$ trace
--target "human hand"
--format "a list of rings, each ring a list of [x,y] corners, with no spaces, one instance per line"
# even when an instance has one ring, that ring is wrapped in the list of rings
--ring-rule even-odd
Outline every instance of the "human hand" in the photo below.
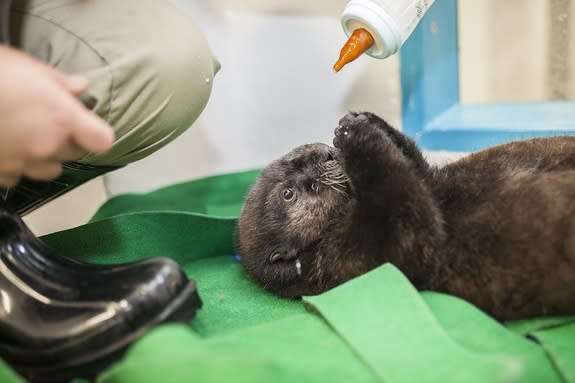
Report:
[[[87,152],[102,153],[110,149],[114,141],[114,135],[111,127],[83,105],[76,97],[87,89],[87,81],[84,77],[65,74],[15,49],[0,45],[0,187],[14,187],[22,176],[40,180],[55,179],[62,171],[62,162],[77,159]]]

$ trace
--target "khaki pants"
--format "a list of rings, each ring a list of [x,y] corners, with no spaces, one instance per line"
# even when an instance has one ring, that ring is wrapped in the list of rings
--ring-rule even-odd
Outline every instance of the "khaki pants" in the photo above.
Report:
[[[10,12],[10,34],[11,44],[65,72],[85,75],[89,80],[89,90],[81,97],[84,104],[108,122],[115,129],[116,141],[111,151],[103,155],[88,154],[78,162],[93,165],[124,165],[149,155],[174,139],[192,125],[206,105],[211,91],[213,78],[219,67],[203,36],[190,19],[167,0],[14,0]]]

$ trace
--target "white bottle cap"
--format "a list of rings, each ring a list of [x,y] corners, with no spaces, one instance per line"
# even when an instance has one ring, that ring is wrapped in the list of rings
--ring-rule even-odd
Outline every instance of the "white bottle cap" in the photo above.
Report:
[[[386,13],[384,9],[377,4],[369,0],[351,0],[346,6],[342,14],[341,19],[342,26],[348,37],[355,30],[359,28],[365,28],[371,33],[374,39],[374,44],[366,53],[373,57],[382,59],[387,57],[398,51],[401,45],[401,40],[399,30],[395,21]]]

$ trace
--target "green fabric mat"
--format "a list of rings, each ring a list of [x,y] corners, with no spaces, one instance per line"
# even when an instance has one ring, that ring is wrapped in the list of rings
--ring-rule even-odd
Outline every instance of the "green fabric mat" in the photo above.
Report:
[[[431,292],[418,293],[398,269],[388,264],[321,295],[300,300],[287,300],[272,296],[247,279],[234,255],[233,234],[237,216],[247,189],[257,176],[257,170],[213,177],[172,186],[151,193],[118,196],[107,202],[87,225],[43,237],[48,244],[71,256],[93,263],[119,263],[160,255],[174,258],[197,283],[204,306],[188,325],[167,324],[157,327],[134,344],[123,359],[101,374],[98,383],[197,382],[559,382],[575,382],[575,320],[571,317],[539,318],[502,325],[469,304],[455,297]],[[0,383],[23,383],[5,364],[0,364]]]

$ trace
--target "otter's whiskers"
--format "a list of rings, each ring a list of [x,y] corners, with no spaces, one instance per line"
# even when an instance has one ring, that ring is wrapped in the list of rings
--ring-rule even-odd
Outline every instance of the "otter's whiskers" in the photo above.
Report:
[[[328,161],[324,164],[325,170],[319,177],[318,181],[334,190],[343,194],[347,194],[347,190],[349,182],[349,178],[344,174],[342,169],[340,165],[337,161]]]

